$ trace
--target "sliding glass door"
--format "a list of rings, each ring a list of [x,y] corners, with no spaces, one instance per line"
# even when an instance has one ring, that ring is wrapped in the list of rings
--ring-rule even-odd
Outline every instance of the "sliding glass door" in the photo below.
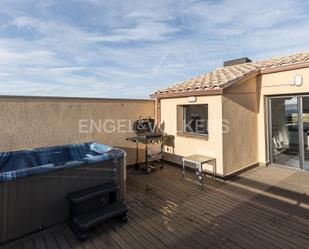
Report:
[[[309,170],[309,97],[303,97],[302,100],[303,121],[304,139],[304,144],[303,142],[304,150],[304,169]]]
[[[289,96],[285,97],[273,97],[269,99],[270,137],[270,150],[271,162],[276,164],[283,165],[295,168],[299,168],[309,170],[309,96]]]
[[[275,98],[271,99],[271,105],[272,127],[271,125],[272,133],[272,162],[278,164],[299,168],[300,166],[300,159],[299,136],[299,128],[298,105],[298,97],[287,97],[285,98]]]

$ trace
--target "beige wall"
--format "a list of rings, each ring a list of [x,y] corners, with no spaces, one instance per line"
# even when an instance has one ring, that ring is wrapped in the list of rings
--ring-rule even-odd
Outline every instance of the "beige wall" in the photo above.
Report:
[[[275,73],[265,74],[258,77],[259,102],[258,127],[258,135],[259,161],[264,164],[265,164],[269,161],[268,156],[268,148],[267,138],[268,134],[267,129],[267,117],[268,113],[267,110],[266,97],[268,96],[290,94],[302,94],[304,93],[309,94],[309,67],[304,69],[292,70],[288,71]],[[303,76],[303,85],[300,87],[292,86],[290,85],[293,81],[295,75],[299,74]]]
[[[47,98],[13,97],[0,97],[0,134],[1,138],[0,147],[0,151],[4,151],[17,150],[36,147],[40,147],[72,143],[79,143],[89,141],[95,141],[125,149],[128,153],[127,161],[129,165],[135,161],[135,144],[124,139],[131,135],[126,128],[130,124],[128,120],[135,121],[140,115],[144,117],[154,116],[154,101],[150,100],[89,99]],[[81,133],[79,130],[79,120],[84,120],[85,130],[89,127],[89,120],[93,120],[97,124],[103,124],[106,119],[114,120],[116,123],[118,119],[125,120],[119,125],[126,125],[123,132],[114,132],[108,133],[94,129],[89,133]],[[111,128],[112,121],[106,123],[106,128]],[[144,155],[140,154],[141,158]]]
[[[170,135],[175,135],[175,148],[174,155],[167,155],[166,158],[177,163],[181,163],[180,158],[182,156],[187,156],[191,154],[202,154],[217,158],[217,173],[223,175],[223,159],[222,150],[223,146],[222,141],[222,118],[222,96],[207,96],[197,97],[197,102],[193,104],[208,104],[209,120],[209,139],[201,138],[193,138],[181,136],[177,136],[177,105],[191,104],[185,98],[161,99],[161,122],[165,128],[165,132],[166,132]]]
[[[223,119],[229,119],[230,123],[230,129],[235,131],[224,134],[223,139],[223,151],[224,173],[226,175],[234,171],[258,162],[262,165],[266,165],[269,161],[268,156],[268,113],[266,101],[267,96],[294,94],[309,94],[309,69],[299,69],[289,71],[265,74],[233,86],[225,90],[223,101]],[[302,74],[304,83],[301,87],[291,86],[295,75]],[[250,134],[247,139],[246,134]],[[248,138],[252,139],[249,142]]]
[[[258,114],[257,97],[257,90],[256,77],[228,88],[225,92],[223,98],[223,118],[228,125],[228,131],[223,133],[223,153],[224,175],[230,174],[239,170],[258,163],[258,122],[257,118]]]
[[[167,159],[180,163],[181,156],[199,153],[217,158],[218,169],[218,173],[222,175],[227,175],[239,170],[258,163],[265,165],[268,161],[268,150],[267,117],[268,113],[266,103],[266,96],[290,94],[309,94],[309,68],[261,75],[237,84],[225,89],[223,96],[205,96],[197,97],[198,100],[196,104],[209,103],[209,120],[218,125],[210,127],[208,140],[204,139],[177,136],[177,105],[188,104],[187,98],[161,99],[161,121],[164,122],[166,132],[175,136],[175,155],[167,155]],[[296,74],[302,74],[304,83],[301,87],[290,86]],[[229,132],[222,134],[222,121],[229,121]]]

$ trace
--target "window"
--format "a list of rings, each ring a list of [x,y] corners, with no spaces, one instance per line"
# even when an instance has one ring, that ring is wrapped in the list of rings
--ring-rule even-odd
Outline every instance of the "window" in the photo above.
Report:
[[[186,135],[196,135],[207,136],[208,134],[208,105],[206,104],[197,104],[193,105],[184,105],[178,106],[178,133]]]

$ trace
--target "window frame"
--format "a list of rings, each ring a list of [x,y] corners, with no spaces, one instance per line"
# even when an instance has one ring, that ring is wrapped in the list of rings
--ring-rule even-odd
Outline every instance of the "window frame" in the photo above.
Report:
[[[189,137],[195,138],[206,139],[208,140],[209,136],[209,104],[207,103],[202,103],[198,104],[183,104],[177,105],[177,134],[178,136]],[[207,106],[207,134],[197,133],[193,132],[189,132],[185,131],[186,117],[186,108],[184,108],[189,106]]]

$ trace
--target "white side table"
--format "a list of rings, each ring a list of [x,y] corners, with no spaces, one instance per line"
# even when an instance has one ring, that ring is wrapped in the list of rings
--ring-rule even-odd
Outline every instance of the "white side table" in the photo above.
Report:
[[[199,182],[202,186],[203,184],[203,179],[204,175],[203,170],[203,164],[207,163],[209,164],[210,162],[213,167],[213,172],[212,177],[213,181],[215,179],[216,171],[216,158],[206,156],[197,154],[195,154],[187,157],[183,157],[182,160],[182,172],[183,178],[185,175],[185,167],[186,167],[185,163],[187,162],[191,163],[195,165],[194,169],[196,170],[196,174],[198,175]]]

